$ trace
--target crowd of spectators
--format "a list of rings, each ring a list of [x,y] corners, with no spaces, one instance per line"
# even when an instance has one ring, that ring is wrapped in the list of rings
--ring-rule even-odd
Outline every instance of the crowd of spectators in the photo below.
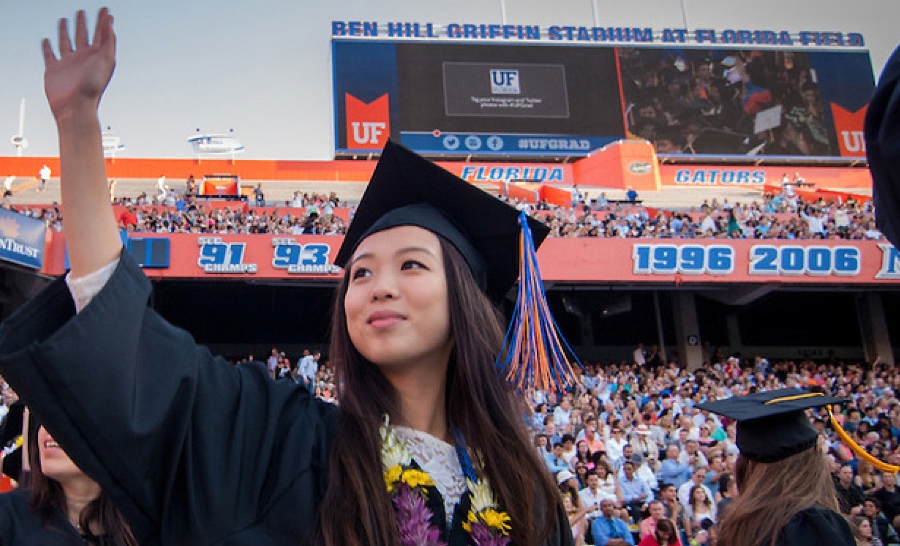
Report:
[[[629,529],[621,544],[656,544],[654,534],[659,522],[668,518],[680,535],[682,544],[715,544],[715,525],[737,492],[734,475],[737,452],[734,422],[697,408],[698,404],[735,395],[787,387],[823,391],[848,400],[834,415],[856,442],[878,459],[900,465],[900,376],[893,365],[802,361],[770,362],[764,358],[713,357],[711,363],[690,372],[640,347],[629,362],[587,365],[579,387],[560,396],[541,392],[528,393],[533,409],[531,422],[536,448],[560,486],[577,540],[582,544],[606,544],[617,527]],[[895,474],[878,472],[838,441],[824,413],[809,413],[820,434],[819,445],[831,465],[841,509],[855,531],[879,540],[881,544],[900,544],[895,528],[900,525],[900,491]],[[622,522],[611,526],[609,516]]]
[[[864,203],[852,198],[842,202],[820,198],[813,201],[803,201],[795,192],[762,194],[762,201],[729,203],[728,198],[705,200],[691,211],[674,211],[638,206],[604,204],[602,195],[597,200],[569,208],[538,207],[532,213],[551,227],[551,237],[719,239],[818,239],[883,240],[883,236],[876,226],[874,209],[870,200]]]
[[[578,544],[663,544],[670,525],[680,544],[716,544],[716,523],[739,492],[734,475],[737,454],[735,422],[697,408],[700,403],[758,391],[788,388],[824,392],[847,400],[847,404],[835,409],[835,417],[851,437],[871,455],[890,464],[900,465],[900,376],[895,365],[824,360],[771,361],[761,356],[742,358],[716,351],[702,367],[691,371],[668,360],[655,346],[638,345],[629,359],[613,363],[585,363],[578,386],[563,393],[528,391],[524,397],[534,446],[558,484]],[[863,544],[867,535],[884,545],[900,543],[900,491],[895,473],[879,472],[839,441],[825,412],[809,411],[810,420],[820,433],[819,447],[831,465],[839,506]],[[336,404],[333,372],[322,355],[305,349],[294,361],[274,346],[265,359],[274,380],[291,380],[308,387],[315,396]],[[235,364],[256,359],[251,355]]]
[[[806,54],[801,52],[749,50],[745,51],[622,48],[620,54],[629,133],[655,143],[658,153],[746,154],[750,155],[763,154],[783,156],[830,156],[835,154],[835,145],[831,140],[815,77]],[[761,114],[766,121],[757,120]]]
[[[535,448],[559,486],[577,544],[671,544],[710,544],[716,544],[716,525],[738,492],[734,474],[737,454],[735,422],[697,408],[703,402],[759,391],[786,388],[818,390],[847,400],[834,414],[855,441],[877,459],[900,466],[900,376],[895,365],[883,363],[853,363],[834,360],[770,361],[758,355],[752,358],[727,357],[719,350],[701,367],[690,371],[668,360],[656,347],[637,346],[631,358],[615,363],[585,363],[578,386],[562,393],[528,391],[523,398]],[[819,447],[831,466],[840,507],[863,544],[900,544],[900,491],[895,473],[877,471],[838,440],[824,412],[809,411],[810,420],[819,432]],[[319,352],[305,348],[295,359],[274,346],[262,359],[251,355],[234,362],[236,366],[256,359],[266,364],[274,381],[295,381],[325,401],[336,403],[333,371]],[[14,400],[16,395],[3,383],[4,405]]]
[[[860,201],[851,196],[846,200],[818,198],[806,201],[795,189],[801,182],[789,181],[786,174],[782,191],[762,194],[760,200],[730,203],[727,198],[706,200],[689,210],[669,210],[607,199],[604,192],[591,199],[581,194],[569,207],[552,206],[544,202],[534,204],[511,202],[550,226],[552,237],[707,239],[711,238],[804,240],[813,239],[884,240],[876,225],[872,200]],[[182,194],[166,188],[154,197],[141,194],[133,198],[119,197],[115,203],[121,207],[119,218],[120,228],[133,232],[225,234],[340,235],[345,233],[355,209],[343,203],[333,191],[330,195],[295,192],[294,198],[281,204],[260,208],[247,206],[243,202],[214,206],[189,191]],[[5,202],[4,207],[45,221],[49,229],[62,230],[62,213],[58,206],[13,206]]]

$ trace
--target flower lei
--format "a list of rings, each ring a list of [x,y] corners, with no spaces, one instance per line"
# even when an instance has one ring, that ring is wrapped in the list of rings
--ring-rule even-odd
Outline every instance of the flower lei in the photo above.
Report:
[[[385,422],[380,428],[382,443],[382,460],[384,480],[397,514],[401,546],[447,546],[439,539],[440,531],[431,524],[432,511],[426,507],[427,487],[434,487],[434,481],[428,473],[413,466],[412,457],[405,445],[397,439],[385,415]],[[510,542],[510,515],[500,510],[486,479],[475,481],[467,478],[467,484],[471,498],[471,507],[462,526],[476,546],[507,546]]]

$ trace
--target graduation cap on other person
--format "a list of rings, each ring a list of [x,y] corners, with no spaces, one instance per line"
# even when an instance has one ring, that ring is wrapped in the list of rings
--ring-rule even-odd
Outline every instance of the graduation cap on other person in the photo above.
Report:
[[[876,209],[876,224],[881,231],[896,248],[900,248],[900,85],[900,48],[897,48],[887,62],[867,111],[864,128],[864,133],[868,162],[873,181],[873,198]]]
[[[812,392],[807,393],[791,388],[760,392],[698,405],[700,408],[738,421],[736,442],[742,456],[753,461],[765,463],[776,462],[815,447],[818,434],[806,415],[805,410],[844,402],[843,399]]]
[[[578,382],[561,346],[565,344],[549,311],[537,268],[536,249],[550,232],[548,227],[406,148],[389,140],[384,148],[367,188],[362,197],[335,261],[336,266],[346,267],[360,241],[372,234],[399,226],[417,226],[442,236],[460,252],[485,294],[496,303],[502,301],[520,276],[519,300],[502,355],[513,356],[498,364],[507,374],[507,380],[521,387],[556,388]]]

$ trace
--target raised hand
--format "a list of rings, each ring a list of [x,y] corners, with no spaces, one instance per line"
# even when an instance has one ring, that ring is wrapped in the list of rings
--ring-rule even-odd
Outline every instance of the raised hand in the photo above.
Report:
[[[74,45],[69,35],[68,20],[64,18],[59,21],[59,58],[55,55],[48,39],[43,40],[42,45],[45,67],[44,81],[46,93],[51,110],[59,123],[85,108],[96,110],[103,92],[110,81],[115,65],[115,54],[116,38],[112,27],[113,19],[106,7],[99,11],[92,43],[89,39],[85,11],[79,11],[76,16]]]
[[[112,28],[113,20],[107,9],[103,8],[99,12],[92,44],[89,40],[85,12],[79,11],[76,17],[74,45],[69,35],[68,20],[62,19],[59,23],[59,58],[55,56],[49,41],[45,39],[42,44],[45,63],[45,91],[57,124],[60,152],[61,195],[66,212],[66,239],[72,275],[78,278],[114,261],[119,255],[122,247],[113,210],[109,198],[98,112],[99,101],[111,78],[115,65],[115,35]]]

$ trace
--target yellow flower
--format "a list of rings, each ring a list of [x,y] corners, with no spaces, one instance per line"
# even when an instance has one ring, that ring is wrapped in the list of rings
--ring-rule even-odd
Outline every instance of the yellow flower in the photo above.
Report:
[[[389,492],[393,490],[393,488],[397,482],[401,478],[402,469],[400,465],[394,465],[384,472],[384,477],[385,483]]]
[[[471,523],[477,522],[477,518],[476,513],[470,510],[467,516],[467,521],[463,522],[462,525],[463,529],[468,533],[471,533]]]
[[[434,482],[428,474],[420,470],[412,469],[408,469],[403,471],[401,478],[400,478],[402,482],[407,484],[412,488],[416,488],[420,486],[433,486]]]
[[[503,535],[508,535],[511,528],[510,527],[509,523],[511,519],[509,515],[505,512],[499,512],[493,509],[487,509],[481,512],[481,517],[486,525],[503,533]]]

